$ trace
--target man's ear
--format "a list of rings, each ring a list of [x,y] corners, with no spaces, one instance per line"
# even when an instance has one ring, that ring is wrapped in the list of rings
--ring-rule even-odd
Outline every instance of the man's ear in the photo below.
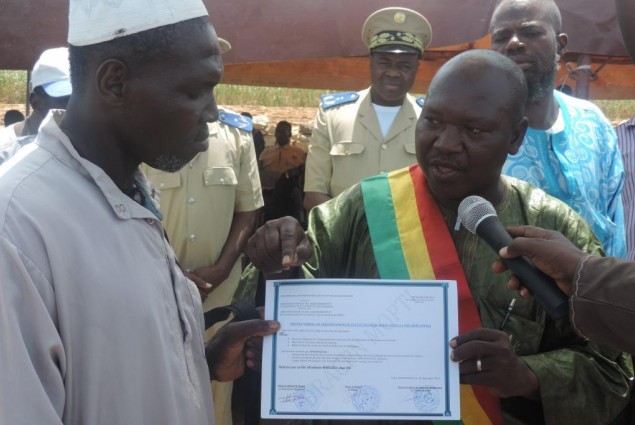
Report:
[[[556,39],[557,41],[557,51],[558,55],[562,56],[568,43],[568,37],[566,33],[562,33],[558,34]]]
[[[36,112],[41,113],[43,105],[42,106],[43,101],[42,97],[37,93],[35,91],[31,91],[29,95],[29,103],[31,107],[32,110]]]
[[[126,90],[130,75],[130,71],[127,65],[122,61],[115,59],[108,59],[99,66],[96,73],[97,77],[98,90],[103,100],[109,104],[114,105],[121,105],[124,101]]]
[[[528,117],[523,117],[515,126],[513,130],[512,137],[508,153],[512,155],[516,154],[520,148],[522,144],[524,137],[528,127]]]

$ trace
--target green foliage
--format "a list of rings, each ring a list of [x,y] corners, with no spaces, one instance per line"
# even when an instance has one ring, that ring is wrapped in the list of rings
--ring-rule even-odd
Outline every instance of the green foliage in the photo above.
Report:
[[[0,71],[0,103],[11,104],[16,104],[25,103],[26,97],[26,87],[27,73],[24,71]]]

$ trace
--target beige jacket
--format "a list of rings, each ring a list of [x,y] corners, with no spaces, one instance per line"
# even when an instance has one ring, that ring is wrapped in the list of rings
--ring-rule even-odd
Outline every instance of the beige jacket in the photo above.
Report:
[[[595,341],[618,348],[635,355],[635,334],[633,330],[635,326],[635,263],[625,261],[611,257],[597,257],[593,256],[583,261],[579,270],[579,278],[574,288],[575,292],[571,300],[571,309],[572,323],[580,334]]]

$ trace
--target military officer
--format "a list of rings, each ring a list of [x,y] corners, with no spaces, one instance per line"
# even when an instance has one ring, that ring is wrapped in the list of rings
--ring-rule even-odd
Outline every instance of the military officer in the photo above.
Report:
[[[148,178],[160,193],[160,211],[164,215],[163,223],[181,266],[189,277],[198,285],[204,297],[203,310],[208,311],[216,307],[230,304],[239,281],[241,272],[241,255],[255,224],[259,209],[264,205],[262,196],[256,156],[252,136],[253,124],[250,118],[219,107],[219,120],[208,125],[209,133],[209,149],[199,154],[177,173],[168,173],[150,168],[144,169]],[[221,382],[213,381],[212,387],[217,425],[232,425],[231,406],[232,382]],[[205,342],[209,341],[221,323],[205,331]],[[218,38],[222,53],[229,51],[231,47],[228,41]]]
[[[337,195],[363,178],[382,172],[401,168],[416,162],[414,143],[415,126],[423,103],[423,98],[416,99],[407,93],[413,85],[423,51],[429,45],[431,38],[431,28],[426,18],[414,10],[398,7],[390,7],[376,11],[367,18],[362,29],[362,38],[370,52],[370,65],[371,87],[362,91],[324,95],[318,111],[309,149],[306,166],[304,207],[308,210]]]

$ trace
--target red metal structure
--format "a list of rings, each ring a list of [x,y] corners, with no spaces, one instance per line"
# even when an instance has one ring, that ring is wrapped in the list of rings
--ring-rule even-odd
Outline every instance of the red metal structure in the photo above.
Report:
[[[464,49],[489,46],[487,35],[489,20],[495,5],[495,0],[346,0],[204,0],[218,34],[231,42],[233,49],[222,58],[226,64],[225,82],[235,84],[344,90],[358,89],[369,85],[367,53],[360,36],[362,23],[373,10],[388,6],[404,6],[417,10],[427,17],[433,28],[432,47],[426,51],[414,91],[424,93],[433,74],[445,60]],[[596,99],[607,98],[617,99],[635,98],[635,68],[628,57],[619,32],[613,0],[556,0],[562,12],[564,30],[569,36],[569,44],[559,76],[559,82],[568,78],[568,84],[575,87],[574,77],[577,73],[579,82],[588,81],[589,97]],[[0,69],[30,69],[38,55],[47,48],[66,44],[68,0],[0,0]],[[590,70],[573,71],[579,63],[590,63]]]

